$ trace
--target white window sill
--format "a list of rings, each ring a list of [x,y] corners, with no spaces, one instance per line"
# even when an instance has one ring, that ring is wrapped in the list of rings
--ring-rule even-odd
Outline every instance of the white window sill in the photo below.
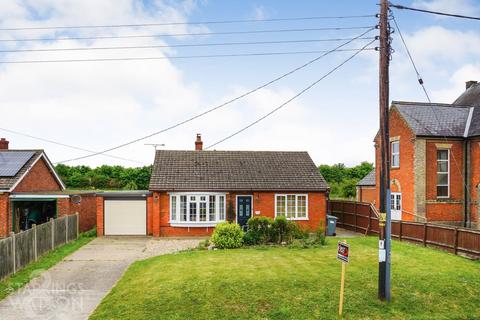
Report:
[[[170,222],[170,226],[173,227],[215,227],[218,223],[225,222],[223,221],[220,221],[216,222]]]
[[[309,219],[308,217],[304,217],[302,218],[286,218],[287,220],[292,221],[308,221]]]

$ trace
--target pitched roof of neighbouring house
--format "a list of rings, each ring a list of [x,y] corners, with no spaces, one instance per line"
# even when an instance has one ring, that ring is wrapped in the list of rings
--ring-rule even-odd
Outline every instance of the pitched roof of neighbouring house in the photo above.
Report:
[[[4,168],[9,167],[14,167],[18,166],[20,169],[13,175],[8,175],[0,176],[0,191],[11,191],[20,181],[37,161],[41,158],[43,158],[54,174],[55,178],[59,183],[63,190],[64,188],[63,183],[58,176],[55,171],[52,164],[46,156],[43,150],[13,150],[10,149],[6,150],[0,150],[0,167]],[[9,156],[1,156],[9,154]],[[18,156],[11,156],[13,154]]]
[[[465,129],[469,120],[470,107],[446,104],[426,103],[392,101],[392,108],[395,108],[405,120],[415,134],[421,136],[435,136],[458,137],[464,137]]]
[[[473,84],[460,95],[453,103],[453,104],[458,105],[463,105],[476,107],[480,107],[480,83],[477,83]]]
[[[276,191],[323,191],[327,189],[328,185],[307,152],[230,151],[186,151],[158,150],[155,157],[149,189],[163,191]]]
[[[375,169],[371,170],[366,176],[357,183],[357,186],[375,186],[376,184],[376,178]]]

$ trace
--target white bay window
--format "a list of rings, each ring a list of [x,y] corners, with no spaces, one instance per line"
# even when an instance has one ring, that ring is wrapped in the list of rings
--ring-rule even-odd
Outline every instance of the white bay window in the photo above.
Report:
[[[275,194],[275,216],[284,216],[290,220],[308,220],[308,196],[305,194]]]
[[[170,193],[170,222],[171,226],[180,226],[195,227],[214,226],[219,222],[225,221],[225,202],[226,195],[222,193]]]

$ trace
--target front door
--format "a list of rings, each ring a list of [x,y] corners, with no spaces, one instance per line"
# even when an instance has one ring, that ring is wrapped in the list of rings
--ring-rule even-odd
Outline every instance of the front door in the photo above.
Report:
[[[252,197],[250,196],[238,196],[237,199],[237,222],[244,230],[245,228],[248,220],[252,215]]]
[[[402,197],[401,193],[391,193],[391,219],[394,220],[402,220]]]

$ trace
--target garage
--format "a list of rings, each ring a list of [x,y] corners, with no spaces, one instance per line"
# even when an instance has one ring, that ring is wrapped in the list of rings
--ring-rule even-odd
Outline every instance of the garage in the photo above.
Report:
[[[132,193],[119,192],[112,194],[103,194],[104,200],[104,235],[108,236],[131,235],[147,235],[147,205],[146,194],[136,192]]]

